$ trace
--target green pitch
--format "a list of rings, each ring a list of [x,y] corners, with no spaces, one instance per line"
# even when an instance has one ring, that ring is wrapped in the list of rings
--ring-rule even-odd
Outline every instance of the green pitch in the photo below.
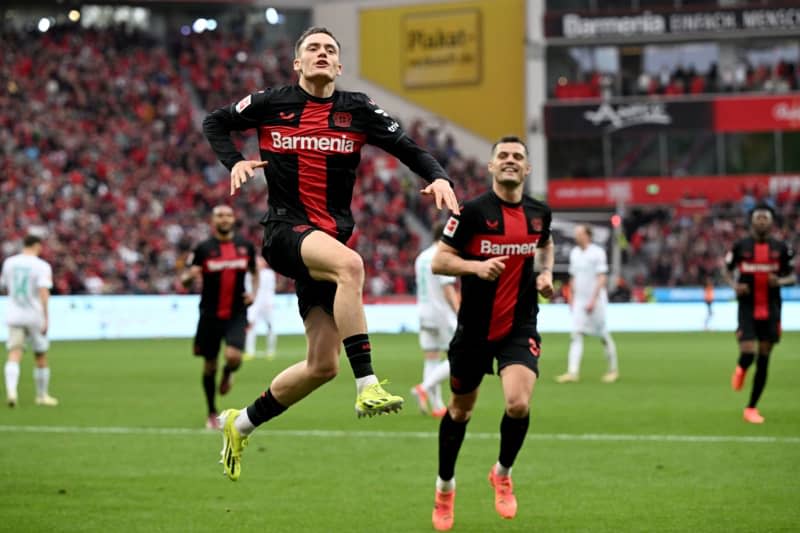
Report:
[[[218,434],[202,430],[205,418],[200,379],[200,360],[191,357],[189,340],[62,342],[52,345],[52,394],[62,401],[58,408],[34,408],[30,356],[23,361],[19,408],[0,407],[0,531],[135,531],[406,532],[429,531],[436,466],[436,422],[419,414],[407,390],[420,379],[422,363],[415,335],[373,337],[378,374],[391,380],[388,390],[406,395],[408,402],[403,414],[358,420],[353,412],[354,386],[344,355],[340,377],[256,432],[244,454],[242,480],[232,484],[217,463],[221,440]],[[552,377],[564,370],[568,336],[545,335],[541,365],[542,377],[534,392],[531,431],[513,472],[520,509],[514,521],[502,521],[495,513],[486,475],[498,452],[497,430],[503,410],[497,378],[487,376],[457,466],[456,532],[668,531],[796,531],[800,517],[800,333],[788,333],[773,355],[768,385],[759,407],[768,420],[761,428],[745,424],[740,417],[750,389],[750,375],[743,393],[731,392],[728,380],[736,359],[736,346],[731,333],[617,336],[622,380],[613,386],[598,382],[604,366],[599,342],[588,338],[581,384],[555,385]],[[245,406],[257,396],[276,372],[304,355],[304,341],[300,337],[281,337],[278,359],[249,361],[237,375],[233,392],[219,402],[219,408]]]

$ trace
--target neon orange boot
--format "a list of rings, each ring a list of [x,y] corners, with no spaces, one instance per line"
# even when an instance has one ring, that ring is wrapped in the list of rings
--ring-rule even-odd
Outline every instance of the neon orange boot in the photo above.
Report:
[[[517,500],[513,493],[513,485],[510,475],[504,476],[497,475],[495,471],[496,464],[490,471],[488,477],[490,483],[495,491],[495,509],[500,516],[505,519],[513,519],[517,511]]]
[[[454,508],[455,490],[447,492],[441,492],[436,489],[435,498],[435,503],[432,515],[432,519],[433,527],[439,531],[448,531],[453,527],[454,519]]]
[[[746,374],[746,370],[741,367],[737,365],[733,374],[731,378],[731,386],[734,391],[740,391],[743,386]]]
[[[743,418],[746,422],[754,424],[760,424],[764,423],[765,419],[759,412],[757,408],[753,407],[754,408],[744,408]]]

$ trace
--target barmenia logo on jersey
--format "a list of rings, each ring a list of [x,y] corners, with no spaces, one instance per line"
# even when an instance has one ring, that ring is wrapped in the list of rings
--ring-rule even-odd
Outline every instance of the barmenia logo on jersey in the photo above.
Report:
[[[525,243],[496,243],[486,239],[481,239],[480,244],[480,255],[493,255],[497,256],[504,255],[522,255],[531,256],[535,255],[538,240]]]
[[[273,149],[284,150],[307,150],[342,153],[353,153],[356,148],[356,143],[352,140],[343,135],[339,137],[294,136],[286,136],[276,131],[271,132]]]
[[[213,259],[207,260],[205,265],[208,272],[216,272],[229,269],[238,270],[246,270],[248,263],[248,258],[239,258],[237,259]]]

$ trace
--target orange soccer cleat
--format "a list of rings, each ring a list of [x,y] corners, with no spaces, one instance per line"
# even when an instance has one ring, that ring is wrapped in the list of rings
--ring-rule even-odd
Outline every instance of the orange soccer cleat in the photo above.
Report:
[[[746,374],[746,370],[741,367],[737,365],[731,379],[731,386],[734,391],[740,391],[743,386]]]
[[[411,393],[415,396],[420,410],[423,414],[430,414],[429,398],[427,392],[422,386],[422,384],[418,384],[411,389]]]
[[[505,519],[511,519],[515,517],[517,510],[517,500],[513,493],[513,485],[510,475],[504,476],[495,474],[495,466],[493,466],[489,473],[488,479],[495,491],[495,509],[500,516]]]
[[[448,531],[453,527],[454,519],[454,508],[455,490],[447,492],[441,492],[436,489],[435,499],[435,503],[432,515],[432,522],[435,529],[439,531]]]
[[[440,419],[447,413],[447,406],[436,409],[431,410],[431,416],[435,418]]]
[[[754,408],[744,408],[743,418],[746,422],[754,424],[760,424],[764,423],[765,419],[759,412],[757,408],[753,407]]]

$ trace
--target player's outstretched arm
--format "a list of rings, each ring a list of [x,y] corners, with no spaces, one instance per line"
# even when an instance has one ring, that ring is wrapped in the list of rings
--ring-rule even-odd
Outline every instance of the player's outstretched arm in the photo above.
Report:
[[[437,178],[425,188],[420,191],[423,195],[433,195],[437,209],[442,209],[443,205],[447,207],[453,213],[457,215],[460,214],[458,202],[454,191],[449,181],[443,178]]]
[[[267,166],[268,162],[264,161],[248,160],[243,160],[236,163],[231,171],[230,194],[231,196],[235,194],[238,189],[250,178],[255,177],[255,170],[259,168],[263,168]]]

